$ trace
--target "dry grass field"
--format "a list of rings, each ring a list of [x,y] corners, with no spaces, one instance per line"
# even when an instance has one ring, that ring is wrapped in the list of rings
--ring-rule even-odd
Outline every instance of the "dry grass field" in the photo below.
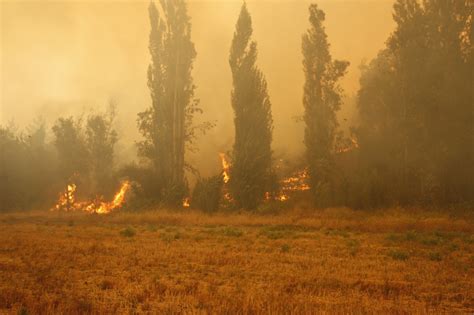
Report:
[[[48,213],[6,214],[0,216],[0,314],[73,314],[212,313],[221,314],[356,313],[398,314],[443,313],[474,313],[474,222],[471,217],[395,209],[385,212],[358,212],[345,209],[331,209],[310,214],[296,212],[284,215],[260,216],[248,214],[218,214],[212,216],[194,212],[152,212],[139,214],[119,213],[104,216],[80,214]]]

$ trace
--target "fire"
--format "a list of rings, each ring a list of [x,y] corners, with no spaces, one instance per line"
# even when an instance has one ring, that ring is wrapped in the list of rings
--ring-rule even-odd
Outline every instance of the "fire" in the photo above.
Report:
[[[67,210],[65,211],[69,211],[74,204],[75,201],[74,194],[76,190],[76,185],[74,184],[69,184],[64,192],[60,194],[58,202],[55,207],[56,210],[65,209]]]
[[[308,177],[308,172],[306,168],[293,174],[289,177],[285,178],[281,180],[280,185],[281,189],[278,195],[276,195],[275,199],[281,201],[286,201],[290,199],[289,193],[299,191],[305,191],[311,189],[307,183]]]
[[[219,153],[219,154],[221,161],[223,171],[224,183],[228,183],[230,179],[229,173],[230,165],[226,158],[226,157],[225,153]]]
[[[126,195],[131,186],[130,181],[124,181],[121,185],[120,189],[115,195],[111,202],[103,202],[101,197],[93,201],[76,202],[75,198],[76,186],[75,184],[68,184],[66,191],[60,194],[58,202],[52,210],[77,211],[83,211],[91,213],[106,214],[123,205]]]
[[[191,198],[187,197],[183,199],[182,206],[185,207],[190,207],[190,199]]]
[[[350,140],[351,142],[348,146],[341,148],[339,148],[335,151],[338,153],[344,153],[349,152],[353,150],[358,148],[359,146],[357,139],[353,137],[352,136]]]
[[[281,181],[282,190],[285,191],[303,191],[311,189],[307,183],[308,176],[308,172],[306,168],[304,170],[296,172],[293,176],[286,178]]]
[[[284,179],[280,181],[280,190],[277,194],[273,194],[269,192],[265,192],[265,200],[270,200],[272,199],[284,202],[290,199],[290,193],[297,191],[305,191],[311,189],[307,182],[309,177],[307,169],[305,169],[300,171],[296,172],[291,176]],[[219,153],[221,161],[224,183],[228,183],[230,179],[229,170],[231,166],[226,157],[225,153]],[[231,194],[224,189],[224,200],[232,201]],[[184,200],[182,205],[186,207]]]

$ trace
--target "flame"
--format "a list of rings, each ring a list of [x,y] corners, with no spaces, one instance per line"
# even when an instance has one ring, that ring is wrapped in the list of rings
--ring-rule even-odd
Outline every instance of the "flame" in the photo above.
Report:
[[[229,172],[230,167],[230,163],[227,161],[225,153],[219,153],[219,154],[221,161],[223,172],[223,177],[224,183],[228,183],[230,179]]]
[[[124,181],[119,191],[114,197],[113,201],[111,202],[111,206],[112,208],[116,208],[122,205],[124,201],[126,193],[130,189],[130,185],[131,186],[129,181]]]
[[[224,193],[224,199],[230,202],[234,201],[233,200],[233,199],[230,193],[229,192],[225,192],[227,193]]]
[[[307,182],[309,177],[307,169],[295,172],[292,176],[285,178],[280,181],[280,191],[275,194],[269,192],[265,192],[265,200],[269,201],[273,199],[284,202],[290,199],[289,193],[297,191],[305,191],[311,189]],[[229,182],[230,178],[229,171],[231,165],[228,161],[225,153],[219,153],[220,158],[222,166],[223,178],[225,184]],[[232,197],[230,193],[224,187],[224,191],[223,195],[225,200],[232,201]],[[182,205],[186,207],[186,200],[184,200]]]
[[[191,198],[187,197],[183,199],[182,206],[185,207],[190,207],[190,199]]]
[[[285,191],[303,191],[311,189],[307,183],[308,176],[309,177],[307,169],[304,169],[304,170],[296,172],[293,176],[286,178],[281,181],[282,190]]]
[[[60,194],[58,202],[55,207],[56,210],[64,209],[67,211],[71,210],[73,205],[74,205],[75,199],[74,194],[76,190],[76,185],[74,184],[68,184],[66,189],[64,192]]]
[[[305,191],[311,189],[307,182],[309,176],[307,169],[295,172],[292,176],[285,178],[280,181],[280,191],[275,197],[275,199],[283,202],[290,199],[290,193],[298,191]]]
[[[76,202],[75,198],[76,186],[75,184],[68,184],[66,191],[60,194],[58,202],[52,210],[77,211],[84,211],[90,213],[105,214],[109,213],[115,209],[121,207],[125,199],[126,194],[131,186],[130,181],[124,181],[121,185],[120,189],[115,195],[111,202],[106,202],[102,201],[102,196],[94,201],[90,201]]]
[[[350,138],[351,143],[347,146],[346,147],[338,148],[336,151],[336,153],[344,153],[349,152],[353,150],[358,148],[359,146],[357,139],[353,137]]]

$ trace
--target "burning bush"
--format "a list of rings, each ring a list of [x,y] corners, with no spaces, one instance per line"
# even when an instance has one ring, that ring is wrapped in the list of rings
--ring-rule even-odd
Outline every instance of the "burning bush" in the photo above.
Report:
[[[110,213],[112,211],[122,206],[125,200],[125,197],[131,186],[130,181],[123,181],[119,190],[114,196],[113,200],[109,202],[103,201],[103,197],[98,197],[92,201],[77,201],[75,196],[76,190],[76,184],[68,184],[66,190],[59,195],[59,199],[56,205],[50,210],[67,211],[83,211],[91,213],[102,214]]]

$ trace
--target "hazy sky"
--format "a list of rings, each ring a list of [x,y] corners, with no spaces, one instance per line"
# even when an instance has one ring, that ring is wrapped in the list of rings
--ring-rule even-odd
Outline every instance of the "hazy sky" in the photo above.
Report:
[[[119,147],[120,155],[131,151],[131,145],[139,136],[136,130],[136,114],[151,104],[146,82],[146,70],[149,63],[148,44],[149,25],[147,8],[149,1],[79,1],[0,1],[0,70],[0,124],[14,119],[19,126],[24,126],[40,115],[50,124],[59,116],[105,109],[110,98],[116,100],[118,113],[117,126],[123,138]],[[254,35],[259,51],[258,63],[267,78],[274,119],[274,151],[296,157],[303,148],[303,126],[292,118],[302,114],[303,75],[302,70],[301,37],[308,26],[308,6],[311,1],[299,0],[246,1],[253,19]],[[189,12],[192,19],[192,36],[197,52],[193,75],[197,88],[196,93],[205,112],[202,119],[217,122],[217,127],[200,140],[200,152],[188,158],[207,175],[219,168],[217,152],[231,149],[233,141],[233,115],[230,103],[231,76],[228,64],[228,52],[242,1],[233,0],[189,1]],[[392,0],[322,0],[317,2],[326,14],[326,27],[333,57],[350,61],[351,65],[343,83],[347,96],[357,92],[359,75],[358,67],[363,59],[371,60],[382,47],[394,26],[392,19]],[[345,106],[340,117],[350,116],[351,108]]]

